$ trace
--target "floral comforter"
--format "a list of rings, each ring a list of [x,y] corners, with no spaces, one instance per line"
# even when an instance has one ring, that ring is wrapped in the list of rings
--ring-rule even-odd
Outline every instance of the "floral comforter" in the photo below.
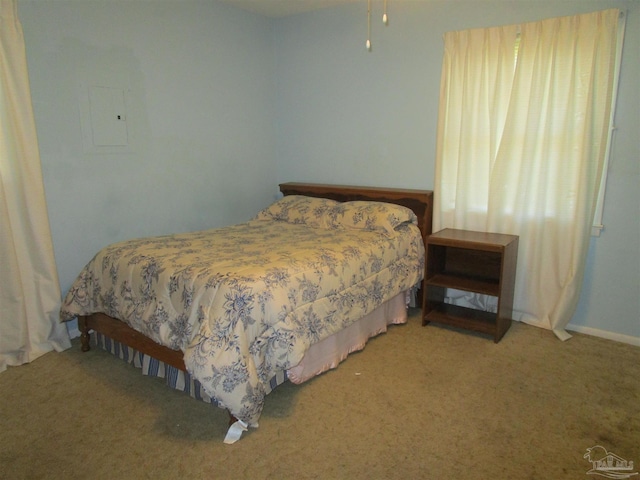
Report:
[[[186,369],[218,404],[249,425],[256,426],[267,394],[270,390],[269,381],[276,373],[297,365],[310,345],[329,336],[362,317],[395,295],[414,286],[423,278],[424,246],[412,211],[399,206],[366,202],[337,203],[330,200],[291,196],[278,201],[247,223],[205,231],[125,241],[105,247],[83,269],[64,299],[60,313],[62,321],[100,311],[119,319],[160,344],[183,351]]]

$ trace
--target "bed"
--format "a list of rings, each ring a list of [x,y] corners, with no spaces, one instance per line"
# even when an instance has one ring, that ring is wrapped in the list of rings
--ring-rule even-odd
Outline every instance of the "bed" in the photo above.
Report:
[[[283,197],[247,222],[218,229],[119,242],[100,250],[80,273],[62,302],[60,315],[63,322],[77,317],[83,351],[90,350],[91,332],[95,333],[93,341],[124,359],[175,381],[172,385],[229,411],[231,424],[224,442],[236,442],[248,427],[256,427],[267,394],[286,380],[299,384],[339,364],[349,353],[363,348],[368,338],[385,331],[388,324],[405,322],[410,292],[418,290],[416,304],[423,305],[424,241],[431,232],[432,191],[283,182],[279,187]]]

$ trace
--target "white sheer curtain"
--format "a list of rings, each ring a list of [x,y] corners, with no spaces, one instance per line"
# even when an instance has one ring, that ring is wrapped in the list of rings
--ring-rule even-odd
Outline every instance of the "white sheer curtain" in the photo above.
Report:
[[[555,18],[526,24],[446,33],[442,75],[436,159],[434,231],[447,227],[515,234],[520,236],[514,308],[515,319],[553,330],[560,339],[570,338],[565,328],[574,313],[581,289],[595,206],[604,162],[610,119],[619,10],[608,10],[576,16]],[[466,299],[479,305],[482,301]]]
[[[17,17],[16,0],[0,0],[0,371],[4,371],[8,366],[26,363],[54,349],[59,351],[71,346],[65,325],[59,323],[60,290],[52,247],[29,84],[22,28]]]

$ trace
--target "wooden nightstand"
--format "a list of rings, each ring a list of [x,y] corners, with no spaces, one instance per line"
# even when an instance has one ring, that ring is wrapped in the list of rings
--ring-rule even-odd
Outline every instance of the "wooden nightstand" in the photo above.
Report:
[[[432,321],[491,335],[496,343],[501,339],[511,325],[518,246],[518,236],[512,235],[449,229],[444,229],[428,237],[426,242],[427,250],[424,287],[426,291],[423,297],[423,326]],[[444,303],[446,288],[453,288],[465,291],[480,293],[497,297],[497,313],[488,312]]]

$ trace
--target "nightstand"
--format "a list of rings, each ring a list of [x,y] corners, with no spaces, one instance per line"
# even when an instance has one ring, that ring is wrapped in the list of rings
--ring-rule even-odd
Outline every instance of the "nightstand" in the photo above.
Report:
[[[426,291],[423,297],[423,325],[433,322],[440,323],[491,335],[496,343],[502,338],[511,325],[518,246],[518,236],[512,235],[452,229],[445,229],[427,237],[426,267],[424,286]],[[449,304],[444,301],[447,288],[479,293],[497,297],[497,313],[490,312]]]

